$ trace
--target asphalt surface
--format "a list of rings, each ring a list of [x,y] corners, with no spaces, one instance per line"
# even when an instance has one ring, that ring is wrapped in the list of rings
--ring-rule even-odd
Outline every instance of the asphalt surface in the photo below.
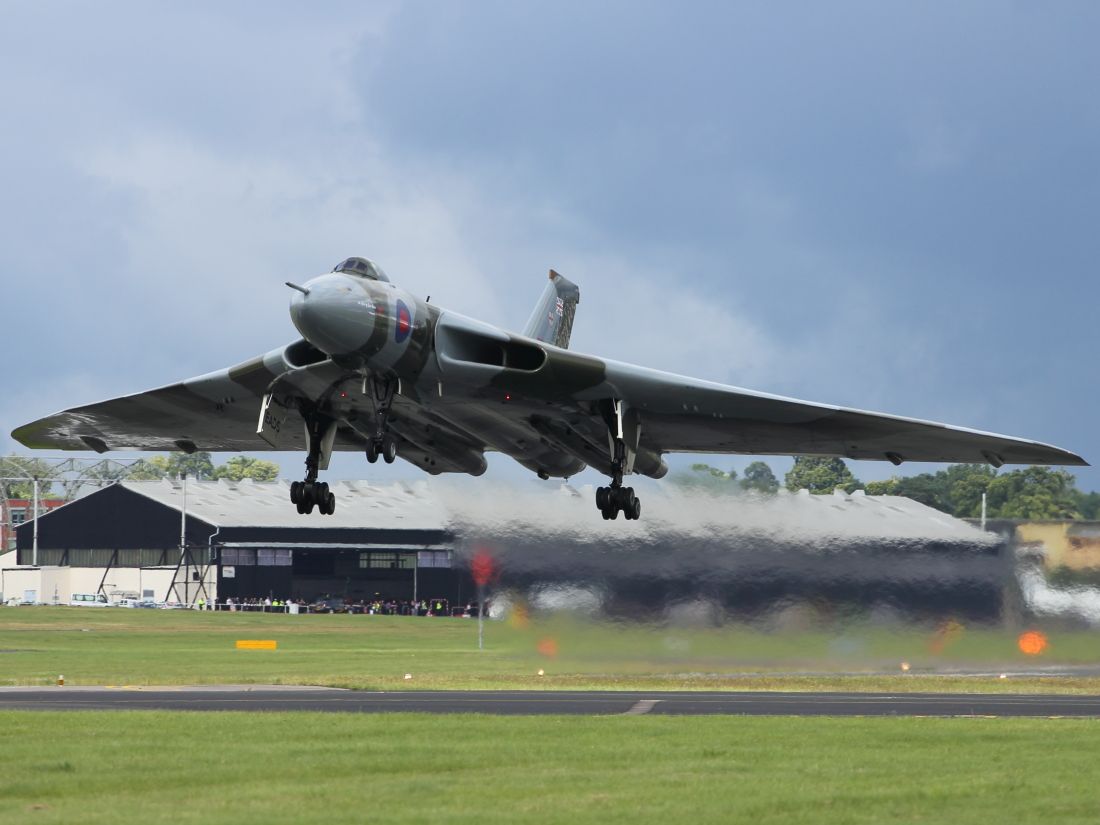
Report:
[[[395,712],[480,713],[499,715],[563,714],[568,715],[754,715],[809,716],[987,716],[1010,717],[1100,717],[1100,696],[859,693],[522,691],[427,691],[371,692],[318,688],[264,687],[260,686],[155,688],[135,687],[96,688],[67,686],[46,688],[0,688],[0,709],[73,710],[310,711],[373,713]]]

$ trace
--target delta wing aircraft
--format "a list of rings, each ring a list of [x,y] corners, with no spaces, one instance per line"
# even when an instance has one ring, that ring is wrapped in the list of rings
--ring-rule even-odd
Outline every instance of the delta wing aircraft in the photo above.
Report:
[[[569,351],[569,339],[580,294],[577,286],[554,271],[522,335],[514,334],[423,301],[393,284],[375,263],[355,256],[301,286],[292,282],[291,318],[303,338],[236,366],[150,391],[71,409],[20,427],[12,435],[27,447],[70,450],[305,451],[306,479],[291,484],[290,497],[300,513],[334,513],[335,497],[317,475],[327,468],[333,450],[365,452],[368,461],[404,459],[430,473],[461,472],[476,476],[486,471],[486,451],[505,453],[542,478],[571,476],[590,466],[611,477],[610,485],[596,489],[596,504],[604,519],[640,517],[641,502],[624,480],[634,473],[658,479],[668,471],[662,454],[675,452],[837,456],[852,459],[1003,464],[1086,465],[1080,456],[1042,443],[935,423],[807,402],[700,380]]]

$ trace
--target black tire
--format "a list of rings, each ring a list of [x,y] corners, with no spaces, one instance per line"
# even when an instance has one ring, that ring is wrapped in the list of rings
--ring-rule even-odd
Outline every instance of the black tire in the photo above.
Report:
[[[395,439],[391,437],[388,437],[384,439],[382,447],[382,455],[385,463],[392,464],[395,460],[397,456],[397,443]]]
[[[614,498],[616,505],[625,512],[629,512],[634,496],[633,488],[627,487],[618,489]]]
[[[631,509],[630,511],[632,520],[637,520],[640,518],[641,510],[641,506],[640,499],[635,496],[632,501]]]
[[[604,520],[609,520],[611,517],[610,510],[606,508],[601,508],[600,512]]]
[[[324,502],[330,494],[328,482],[321,482],[316,484],[314,490],[314,494],[315,500],[319,503]]]
[[[605,487],[598,487],[596,490],[596,504],[598,509],[602,511],[608,509],[609,488]]]
[[[326,504],[325,515],[333,515],[335,510],[336,503],[336,499],[334,494],[330,492],[327,497]]]
[[[302,482],[298,481],[294,481],[290,486],[290,499],[292,503],[297,504],[301,501],[301,494]]]
[[[369,463],[376,463],[379,456],[379,445],[373,438],[369,443],[366,452],[366,456]]]

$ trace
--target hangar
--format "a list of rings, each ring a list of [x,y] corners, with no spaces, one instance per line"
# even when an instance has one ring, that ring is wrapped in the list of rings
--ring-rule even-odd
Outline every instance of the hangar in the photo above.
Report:
[[[884,606],[911,614],[997,620],[1016,599],[1010,541],[905,498],[851,494],[712,495],[656,482],[647,491],[647,519],[626,525],[604,522],[592,508],[590,490],[554,483],[471,485],[436,479],[412,483],[332,482],[343,506],[325,520],[298,514],[289,503],[288,483],[164,481],[117,483],[40,517],[36,551],[30,526],[19,527],[17,564],[2,563],[2,590],[8,598],[34,592],[36,602],[64,601],[72,593],[129,594],[185,603],[266,596],[309,601],[327,595],[352,600],[445,598],[453,604],[477,600],[469,570],[471,557],[484,551],[494,560],[489,597],[553,606],[572,601],[609,615],[660,617],[700,603],[717,615],[752,617],[788,603],[808,603],[866,610]]]
[[[18,530],[16,567],[5,566],[3,590],[8,598],[36,590],[35,602],[67,602],[71,593],[102,593],[113,601],[122,594],[185,603],[250,597],[312,600],[326,594],[359,601],[376,595],[402,599],[444,597],[454,601],[462,597],[462,581],[451,574],[452,543],[443,512],[422,484],[375,485],[365,482],[335,482],[331,486],[348,503],[325,521],[301,516],[289,505],[286,482],[166,481],[122,481],[76,500],[40,518],[36,549],[30,530]]]

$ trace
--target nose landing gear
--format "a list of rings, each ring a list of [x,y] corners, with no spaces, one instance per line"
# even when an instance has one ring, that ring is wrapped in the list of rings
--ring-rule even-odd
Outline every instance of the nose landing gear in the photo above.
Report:
[[[374,407],[376,426],[375,433],[368,444],[366,455],[368,462],[375,463],[381,455],[386,464],[392,464],[397,457],[397,441],[387,430],[388,419],[393,400],[397,390],[397,380],[372,376],[366,379],[364,390],[369,394]]]
[[[330,419],[315,415],[306,415],[307,456],[306,461],[306,477],[304,481],[294,481],[290,487],[290,501],[296,505],[298,514],[310,514],[316,507],[322,515],[332,515],[335,510],[335,495],[330,491],[327,482],[317,482],[319,469],[327,469],[338,424]]]

